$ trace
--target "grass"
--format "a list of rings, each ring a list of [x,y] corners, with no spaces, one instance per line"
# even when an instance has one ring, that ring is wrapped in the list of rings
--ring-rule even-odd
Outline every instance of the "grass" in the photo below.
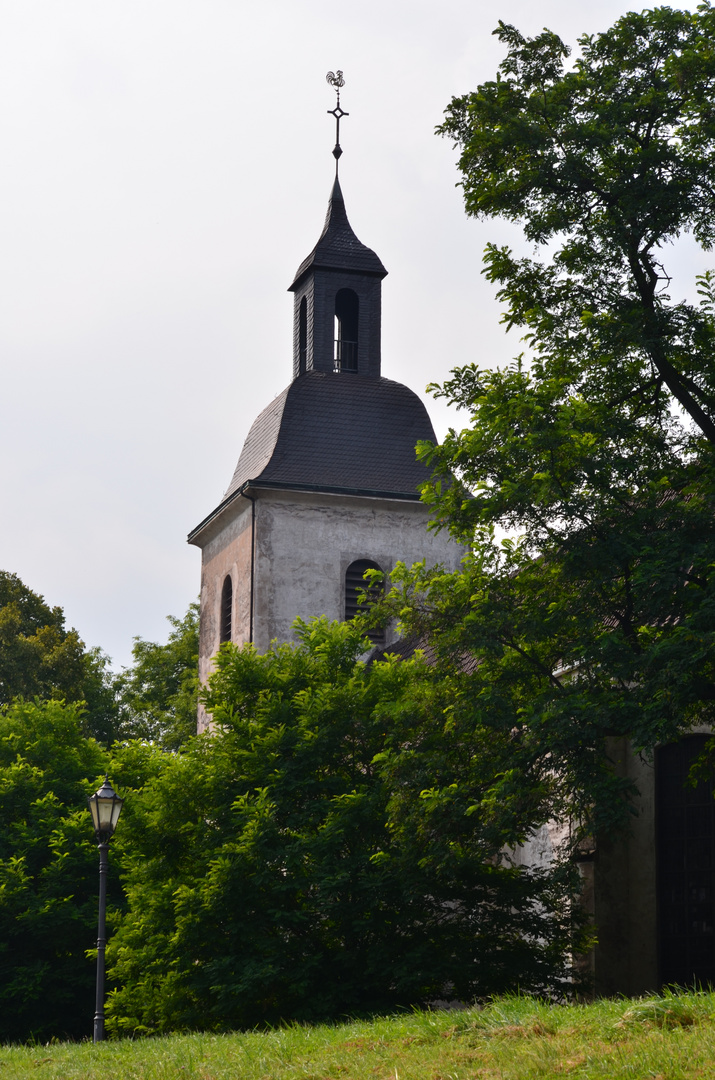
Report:
[[[550,1005],[519,997],[501,998],[485,1008],[453,1012],[418,1012],[363,1022],[318,1026],[289,1026],[273,1031],[221,1035],[199,1034],[110,1042],[95,1047],[90,1043],[0,1047],[0,1080],[31,1077],[35,1080],[256,1080],[495,1080],[538,1078],[588,1078],[670,1080],[715,1077],[715,993],[693,993],[569,1006]]]

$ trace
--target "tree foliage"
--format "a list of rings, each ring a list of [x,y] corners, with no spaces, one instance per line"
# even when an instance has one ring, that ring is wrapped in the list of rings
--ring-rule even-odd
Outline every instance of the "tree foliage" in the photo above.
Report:
[[[684,425],[669,423],[672,401],[678,403],[698,434],[715,444],[712,319],[701,309],[686,302],[671,302],[663,249],[683,233],[691,233],[708,250],[715,237],[715,193],[711,181],[715,159],[715,56],[712,49],[715,12],[705,3],[694,14],[665,7],[623,16],[607,33],[580,38],[580,54],[569,70],[564,65],[570,49],[550,30],[530,40],[502,22],[496,32],[508,51],[495,80],[452,102],[440,131],[458,142],[466,211],[474,216],[499,216],[522,224],[526,238],[538,246],[551,245],[548,262],[516,258],[506,247],[488,246],[485,271],[507,305],[506,323],[524,328],[537,353],[570,392],[681,439]]]
[[[135,638],[133,648],[134,664],[117,677],[116,688],[120,704],[122,737],[147,739],[166,749],[176,749],[196,732],[198,695],[198,660],[199,610],[198,603],[191,603],[183,619],[168,617],[172,628],[165,645]]]
[[[466,759],[472,771],[472,799],[497,753],[486,741],[468,743],[476,720],[459,709],[459,688],[436,679],[422,659],[366,664],[357,659],[366,646],[358,627],[316,621],[298,626],[298,644],[273,647],[262,657],[251,647],[223,646],[205,699],[216,726],[213,733],[195,738],[178,755],[154,754],[155,779],[133,798],[133,811],[122,832],[129,909],[110,945],[111,973],[119,986],[109,1002],[114,1031],[128,1032],[231,1027],[369,1013],[425,1001],[446,993],[464,998],[516,987],[563,992],[569,972],[568,951],[581,943],[581,929],[566,902],[574,883],[561,874],[527,875],[509,864],[501,846],[516,834],[495,812],[482,823],[458,793],[424,792],[451,772],[450,755]],[[122,750],[113,765],[118,782],[122,782]]]
[[[85,799],[111,764],[95,737],[106,745],[122,737],[122,771],[125,784],[140,788],[150,781],[155,767],[152,747],[125,743],[131,737],[152,740],[164,749],[174,747],[196,730],[198,612],[193,604],[184,619],[172,619],[172,631],[165,646],[136,639],[133,668],[116,677],[108,668],[108,659],[98,650],[87,650],[75,630],[66,630],[62,608],[49,606],[14,574],[0,573],[0,951],[0,1040],[86,1036],[91,1030],[94,996],[95,967],[90,951],[96,939],[97,901],[97,852]],[[113,851],[109,883],[110,913],[121,901],[118,852]]]
[[[504,323],[523,332],[529,352],[501,370],[465,366],[434,391],[470,412],[470,425],[419,451],[436,473],[424,493],[442,523],[473,549],[463,574],[398,573],[390,605],[410,630],[429,642],[445,671],[469,657],[474,671],[466,691],[497,734],[512,731],[512,769],[496,779],[491,797],[521,804],[520,786],[536,791],[539,777],[545,805],[573,822],[572,844],[590,830],[628,820],[630,788],[610,767],[609,738],[628,738],[647,753],[698,724],[715,722],[715,564],[713,436],[715,373],[713,278],[700,278],[701,304],[670,299],[664,262],[666,245],[687,231],[709,248],[715,226],[712,168],[715,146],[713,12],[707,3],[694,14],[663,8],[624,16],[606,33],[580,39],[580,56],[567,68],[568,48],[549,30],[530,40],[503,23],[496,32],[508,51],[496,79],[451,103],[440,132],[457,140],[467,213],[517,221],[543,258],[518,258],[507,247],[488,246],[484,270],[505,306]]]
[[[103,742],[111,742],[117,731],[117,708],[107,657],[98,649],[87,650],[75,629],[66,630],[62,607],[49,608],[42,597],[25,586],[18,576],[0,570],[0,705],[8,704],[16,697],[64,700],[71,702],[85,702],[84,723],[87,731]]]
[[[107,766],[106,755],[95,741],[84,736],[81,710],[55,700],[31,703],[20,699],[0,709],[0,958],[0,1041],[18,1041],[30,1038],[83,1037],[91,1031],[95,967],[87,953],[96,939],[97,913],[97,855],[86,799]],[[116,900],[117,880],[113,879],[109,898]]]

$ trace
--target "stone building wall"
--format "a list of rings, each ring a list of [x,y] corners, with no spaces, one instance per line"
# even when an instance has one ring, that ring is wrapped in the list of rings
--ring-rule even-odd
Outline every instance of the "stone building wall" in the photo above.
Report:
[[[659,987],[655,828],[655,770],[653,762],[634,752],[626,739],[610,740],[609,755],[618,774],[633,780],[639,792],[633,804],[634,811],[627,831],[616,837],[598,836],[587,858],[580,866],[583,882],[583,903],[596,928],[597,943],[586,963],[596,998],[623,995],[636,996],[656,991]],[[516,865],[547,868],[555,856],[559,847],[569,836],[569,822],[553,822],[541,827],[513,856]]]
[[[200,607],[199,660],[199,676],[201,684],[205,684],[212,667],[212,661],[220,645],[221,598],[224,581],[227,575],[231,576],[233,588],[231,639],[239,644],[250,640],[252,513],[250,501],[242,498],[235,501],[230,513],[225,514],[220,522],[207,531],[203,541]],[[200,703],[197,721],[198,732],[204,730],[208,723],[208,717]]]
[[[345,571],[357,559],[372,559],[388,574],[398,560],[410,564],[425,559],[429,566],[440,562],[452,570],[458,567],[464,551],[445,534],[428,532],[429,510],[418,502],[338,495],[278,491],[262,494],[256,505],[255,629],[254,640],[259,651],[265,651],[272,639],[292,640],[291,624],[296,617],[307,618],[318,615],[341,620],[345,614]]]
[[[345,571],[357,559],[370,559],[388,574],[399,559],[409,565],[424,559],[428,565],[441,564],[451,570],[458,569],[464,550],[445,533],[428,532],[429,510],[422,503],[408,500],[255,488],[250,497],[241,494],[204,531],[200,542],[203,549],[199,672],[202,683],[206,681],[219,646],[222,586],[227,575],[232,576],[233,594],[231,640],[239,645],[252,640],[260,652],[266,651],[273,639],[283,642],[293,640],[292,624],[297,617],[326,616],[333,621],[345,618]],[[200,706],[198,722],[199,731],[207,725],[208,718]],[[396,637],[388,632],[388,643]]]

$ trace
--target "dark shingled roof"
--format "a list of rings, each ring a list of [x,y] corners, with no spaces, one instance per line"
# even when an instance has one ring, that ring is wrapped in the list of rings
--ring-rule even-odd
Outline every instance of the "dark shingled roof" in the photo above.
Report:
[[[349,270],[384,277],[388,273],[376,253],[359,241],[352,229],[348,220],[341,188],[336,176],[329,203],[324,228],[320,238],[314,249],[300,265],[289,291],[294,290],[309,269]]]
[[[249,480],[322,489],[341,489],[418,497],[416,488],[430,477],[429,470],[415,459],[415,445],[420,439],[436,440],[432,425],[423,402],[405,385],[383,378],[311,371],[294,380],[256,419],[246,440],[226,497],[230,496]]]
[[[367,664],[385,661],[388,655],[394,655],[403,660],[412,659],[417,651],[421,651],[428,666],[432,667],[436,665],[438,657],[434,647],[430,643],[427,637],[411,635],[400,639],[387,646],[375,646],[366,659]],[[478,671],[481,665],[480,660],[472,654],[463,651],[452,658],[453,663],[456,659],[457,669],[464,674],[471,675]]]

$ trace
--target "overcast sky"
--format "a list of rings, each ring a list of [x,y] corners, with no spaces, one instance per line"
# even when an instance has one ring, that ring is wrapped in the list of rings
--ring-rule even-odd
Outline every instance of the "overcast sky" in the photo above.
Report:
[[[133,636],[165,641],[167,614],[182,615],[200,588],[200,551],[186,544],[186,533],[221,501],[251,421],[291,378],[292,274],[320,235],[332,179],[334,91],[324,81],[328,69],[344,70],[341,180],[350,221],[359,238],[377,252],[390,273],[383,286],[383,372],[420,392],[461,363],[502,363],[520,350],[518,340],[504,336],[493,291],[479,276],[485,242],[514,240],[513,228],[467,220],[461,207],[453,148],[433,131],[451,97],[493,76],[503,50],[491,33],[499,17],[531,35],[546,25],[573,44],[580,33],[602,31],[631,6],[614,0],[504,0],[499,4],[459,0],[0,0],[0,352],[2,367],[0,568],[15,572],[51,604],[59,604],[88,645],[101,645],[118,667],[130,661]],[[440,402],[427,401],[438,434],[459,421]]]

